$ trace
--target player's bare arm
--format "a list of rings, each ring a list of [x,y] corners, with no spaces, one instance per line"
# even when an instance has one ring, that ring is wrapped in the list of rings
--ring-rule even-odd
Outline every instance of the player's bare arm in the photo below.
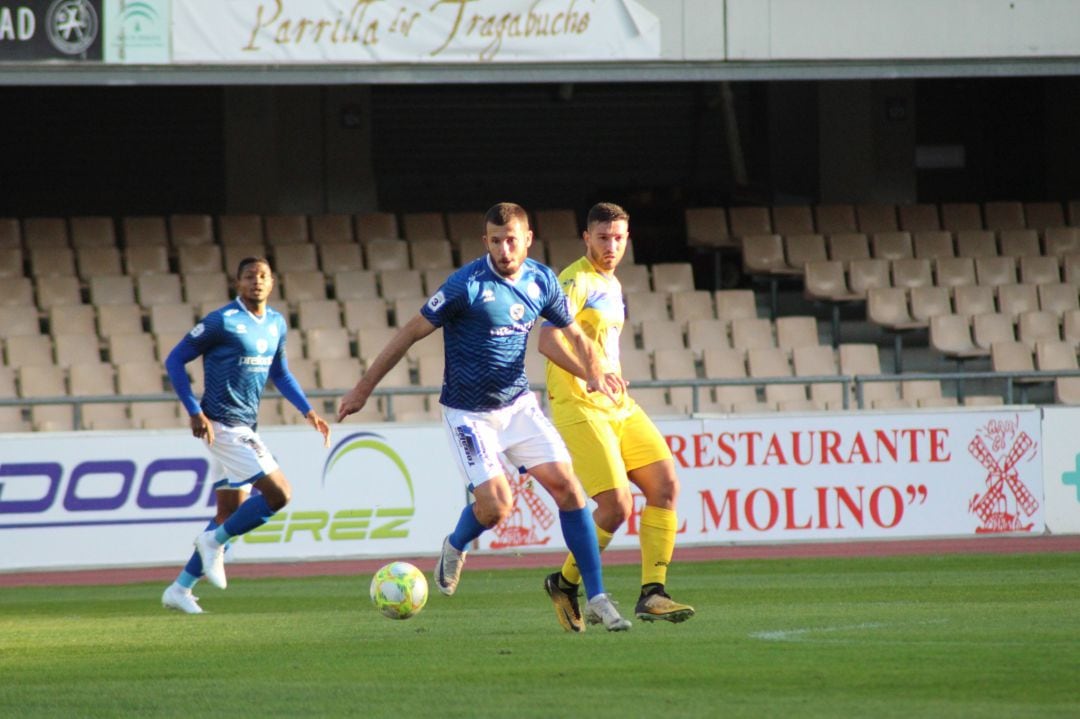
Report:
[[[560,368],[581,379],[587,381],[588,375],[586,366],[569,349],[566,343],[560,340],[560,333],[553,325],[542,325],[540,331],[538,349],[543,355]],[[607,372],[603,374],[604,384],[616,395],[625,392],[627,382],[616,372]]]
[[[395,334],[367,369],[355,386],[340,399],[337,420],[342,421],[348,416],[362,409],[378,384],[393,367],[398,363],[413,344],[434,332],[436,327],[418,313]]]
[[[613,403],[618,404],[619,400],[609,383],[601,365],[599,353],[595,351],[594,343],[583,333],[577,323],[574,322],[560,330],[563,336],[569,343],[585,370],[586,389],[591,392],[600,392],[609,398]]]
[[[306,421],[323,436],[324,443],[324,447],[329,448],[330,444],[331,429],[328,423],[312,408],[305,416]]]

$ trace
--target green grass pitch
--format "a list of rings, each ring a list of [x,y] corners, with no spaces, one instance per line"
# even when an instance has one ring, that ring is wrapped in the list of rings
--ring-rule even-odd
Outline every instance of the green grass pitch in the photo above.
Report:
[[[593,627],[582,636],[562,633],[542,589],[542,570],[466,571],[455,598],[433,594],[422,614],[406,622],[381,617],[367,599],[369,576],[233,581],[225,593],[203,584],[198,590],[208,614],[189,617],[160,608],[161,584],[11,588],[0,591],[0,717],[226,716],[269,717],[752,717],[1080,717],[1080,554],[1047,554],[729,561],[675,565],[670,579],[673,595],[696,606],[699,615],[681,625],[635,623],[630,633],[610,634]],[[631,614],[639,580],[636,566],[609,567],[607,586]]]

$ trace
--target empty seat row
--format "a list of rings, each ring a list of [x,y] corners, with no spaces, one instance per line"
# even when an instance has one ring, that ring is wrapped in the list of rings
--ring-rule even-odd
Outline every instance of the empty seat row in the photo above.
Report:
[[[1080,347],[1080,309],[1073,309],[1060,316],[1052,312],[1042,311],[1020,312],[1015,321],[1007,314],[990,312],[969,317],[955,314],[942,314],[931,318],[929,325],[931,347],[946,356],[959,360],[989,357],[992,345],[999,341],[1020,342],[1033,350],[1037,343],[1043,341],[1064,342],[1073,348],[1074,354]]]
[[[687,244],[692,247],[738,247],[740,238],[753,235],[802,235],[817,234],[945,231],[955,232],[987,229],[996,231],[1031,229],[1041,231],[1053,227],[1080,226],[1080,200],[1073,200],[1066,206],[1056,202],[1012,202],[958,203],[901,205],[881,204],[838,204],[755,206],[751,207],[691,207],[684,210]]]

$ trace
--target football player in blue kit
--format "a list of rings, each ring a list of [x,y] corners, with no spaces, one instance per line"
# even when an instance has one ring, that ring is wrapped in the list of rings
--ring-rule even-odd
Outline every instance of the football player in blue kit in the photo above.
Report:
[[[604,374],[590,342],[568,312],[566,298],[552,269],[526,257],[532,238],[526,211],[514,203],[498,203],[486,213],[482,239],[487,253],[454,272],[380,352],[354,387],[340,399],[338,421],[362,409],[380,380],[398,363],[412,345],[442,327],[444,332],[445,369],[440,401],[451,447],[475,501],[465,507],[453,532],[445,539],[433,576],[437,587],[445,596],[455,593],[470,542],[507,517],[514,507],[511,486],[499,457],[502,452],[514,467],[523,467],[551,494],[557,506],[564,540],[578,562],[588,599],[586,615],[612,632],[631,628],[604,589],[595,530],[580,483],[574,475],[565,443],[543,413],[528,384],[524,369],[527,335],[540,316],[559,329],[587,370],[587,387],[615,401],[614,389],[621,388],[618,378]]]
[[[290,501],[291,487],[274,458],[256,432],[259,404],[268,377],[321,435],[328,448],[331,428],[312,407],[288,366],[286,356],[287,319],[266,304],[275,282],[267,259],[249,256],[238,263],[236,300],[206,315],[173,349],[164,363],[173,386],[189,416],[193,436],[205,440],[211,455],[211,468],[217,503],[216,516],[195,541],[196,550],[175,581],[163,592],[163,606],[192,614],[203,612],[191,590],[203,574],[216,587],[225,589],[224,548],[228,540],[259,527]],[[205,389],[201,402],[194,396],[184,365],[202,356],[204,365]],[[260,492],[245,499],[248,485],[254,486]]]

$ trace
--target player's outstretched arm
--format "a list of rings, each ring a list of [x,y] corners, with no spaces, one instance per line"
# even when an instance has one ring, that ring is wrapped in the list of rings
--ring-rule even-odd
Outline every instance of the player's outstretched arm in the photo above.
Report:
[[[342,397],[339,403],[337,420],[341,422],[348,416],[362,409],[373,391],[386,374],[398,363],[413,344],[435,331],[436,327],[422,315],[417,314],[396,333],[374,360],[354,387]]]
[[[588,373],[585,364],[571,351],[566,341],[561,339],[560,332],[552,325],[541,325],[538,347],[538,351],[556,365],[571,374],[583,380],[588,380]],[[611,392],[617,395],[622,394],[626,388],[626,381],[616,372],[604,372],[603,377],[603,382]],[[592,342],[586,338],[592,347]]]

